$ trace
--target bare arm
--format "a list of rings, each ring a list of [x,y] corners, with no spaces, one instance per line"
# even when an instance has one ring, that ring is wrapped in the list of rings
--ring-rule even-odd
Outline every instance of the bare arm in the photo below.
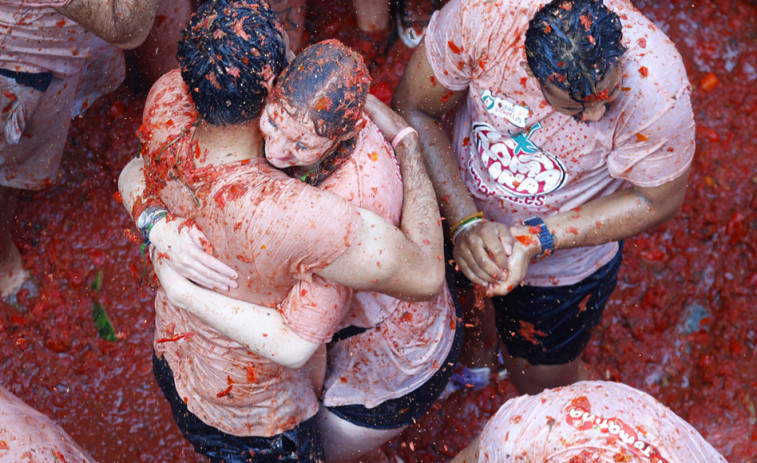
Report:
[[[129,49],[138,47],[145,39],[151,28],[159,0],[73,0],[67,5],[55,9],[60,13],[78,23],[86,29],[108,42],[120,48]]]
[[[400,231],[377,215],[365,210],[360,210],[363,222],[358,236],[345,253],[321,271],[320,275],[330,280],[355,289],[378,291],[405,300],[427,299],[438,294],[442,287],[444,276],[443,241],[440,218],[433,190],[422,161],[420,144],[417,135],[409,134],[402,138],[395,150],[402,174],[404,198]],[[388,140],[392,140],[399,131],[407,126],[407,122],[376,98],[370,96],[366,111],[382,131]]]
[[[208,240],[199,228],[195,225],[181,227],[184,221],[181,217],[174,220],[160,220],[153,227],[149,234],[152,245],[162,254],[169,256],[170,264],[179,274],[206,288],[213,289],[227,290],[231,287],[237,287],[235,270],[204,251],[203,246]],[[134,205],[144,194],[145,187],[144,162],[142,158],[135,158],[127,164],[119,176],[118,185],[122,200],[127,211],[131,216]]]
[[[194,314],[220,332],[244,346],[251,351],[278,364],[293,368],[299,368],[314,354],[321,344],[307,341],[301,338],[286,325],[281,315],[277,310],[226,296],[200,287],[183,278],[165,263],[165,258],[153,258],[155,271],[168,298],[177,306]]]
[[[450,228],[478,210],[461,177],[452,145],[441,124],[441,117],[455,106],[467,93],[463,91],[453,92],[439,84],[426,57],[425,46],[423,42],[414,52],[393,97],[392,107],[418,130],[423,149],[424,161],[437,195],[442,213]],[[507,267],[507,259],[512,243],[507,227],[496,222],[480,221],[455,239],[455,256],[458,264],[474,283],[485,284],[500,280]],[[469,274],[467,266],[475,266],[473,273]]]
[[[625,239],[656,226],[671,218],[680,208],[685,195],[689,174],[688,169],[683,175],[660,186],[647,188],[639,187],[632,187],[589,202],[582,206],[580,211],[568,211],[542,219],[554,237],[555,249],[565,249],[586,246],[592,246]],[[510,273],[507,279],[492,290],[494,294],[505,294],[523,281],[531,259],[541,253],[541,245],[537,237],[527,225],[511,228],[512,235],[516,237],[516,242],[510,262]]]

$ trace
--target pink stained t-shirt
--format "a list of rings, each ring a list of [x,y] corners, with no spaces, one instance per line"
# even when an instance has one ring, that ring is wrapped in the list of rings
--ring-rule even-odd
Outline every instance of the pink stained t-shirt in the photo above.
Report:
[[[367,331],[330,345],[328,354],[329,364],[322,399],[325,406],[359,404],[371,408],[387,400],[400,397],[420,387],[440,368],[450,350],[455,334],[455,312],[451,297],[446,286],[438,296],[428,301],[408,302],[375,292],[359,292],[355,294],[350,311],[342,324],[369,327]],[[389,145],[374,123],[369,121],[359,135],[355,150],[351,157],[321,184],[322,188],[348,199],[354,205],[375,212],[398,227],[402,208],[403,189],[399,168]]]
[[[479,463],[529,462],[560,463],[575,461],[599,463],[627,462],[632,463],[726,463],[725,459],[688,423],[649,395],[624,384],[600,381],[585,381],[565,387],[548,390],[536,395],[525,395],[507,401],[489,421],[482,432],[479,448]]]
[[[4,109],[0,118],[0,185],[23,189],[42,189],[55,183],[71,117],[81,113],[100,96],[117,88],[125,78],[123,53],[52,8],[67,5],[71,0],[34,1],[30,0],[0,0],[0,68],[11,71],[32,73],[51,72],[55,77],[45,93],[20,85],[10,77],[0,76],[0,106]]]
[[[18,463],[94,463],[94,461],[64,430],[48,417],[26,404],[0,385],[0,454],[0,461]]]
[[[196,222],[212,243],[215,256],[237,269],[240,287],[227,294],[234,297],[287,312],[298,335],[314,342],[328,342],[343,316],[351,292],[327,282],[313,273],[328,264],[344,252],[361,226],[358,213],[348,202],[335,195],[313,188],[269,166],[263,158],[229,164],[211,169],[193,169],[196,144],[191,142],[197,116],[180,75],[178,70],[168,73],[156,82],[147,99],[141,128],[146,162],[159,177],[168,178],[169,172],[161,172],[162,166],[173,164],[172,156],[178,158],[178,180],[169,182],[161,196],[171,210]],[[273,436],[291,428],[316,414],[318,403],[308,368],[294,369],[284,367],[256,355],[188,312],[172,306],[160,290],[156,299],[156,324],[155,353],[167,360],[172,370],[177,390],[191,411],[206,423],[227,433],[242,436]],[[312,324],[298,322],[297,315],[318,321]],[[328,211],[330,221],[322,221],[324,211]],[[298,310],[290,311],[287,304],[293,304]]]
[[[528,22],[544,3],[540,0],[452,0],[433,16],[424,38],[428,60],[440,85],[455,91],[468,90],[467,97],[456,114],[453,143],[462,177],[480,209],[489,218],[510,225],[534,216],[544,217],[578,208],[589,201],[612,193],[633,184],[642,187],[656,187],[677,178],[689,168],[694,152],[694,123],[690,100],[691,89],[682,60],[673,43],[626,0],[608,0],[604,3],[620,16],[623,27],[623,43],[628,49],[621,59],[623,78],[621,97],[610,105],[601,121],[586,124],[555,111],[545,100],[536,79],[526,74],[524,40]],[[566,285],[578,282],[609,261],[619,248],[617,242],[598,246],[559,250],[551,256],[529,266],[526,283],[539,286]]]
[[[72,77],[82,71],[93,57],[101,54],[104,48],[111,47],[106,42],[74,21],[57,12],[54,8],[67,5],[71,0],[0,0],[0,68],[13,71],[34,73],[39,72],[51,72],[58,78]]]

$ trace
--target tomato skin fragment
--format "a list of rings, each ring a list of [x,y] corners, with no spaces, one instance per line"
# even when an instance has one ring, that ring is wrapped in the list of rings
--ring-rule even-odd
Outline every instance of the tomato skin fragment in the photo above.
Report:
[[[699,83],[699,87],[704,91],[708,92],[712,90],[719,84],[719,80],[716,74],[709,72],[703,76]]]

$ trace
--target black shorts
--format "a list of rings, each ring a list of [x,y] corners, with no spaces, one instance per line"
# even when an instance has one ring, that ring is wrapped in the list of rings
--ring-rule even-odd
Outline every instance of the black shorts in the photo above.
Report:
[[[579,357],[589,342],[593,329],[601,320],[604,308],[609,297],[616,285],[618,272],[621,265],[623,242],[614,258],[587,278],[573,285],[546,287],[524,285],[516,288],[506,296],[496,296],[492,298],[495,309],[495,321],[500,338],[511,356],[523,358],[533,365],[557,365],[567,363]]]
[[[244,436],[244,437],[228,434],[205,423],[188,410],[187,406],[177,393],[172,372],[167,362],[153,355],[153,370],[157,383],[170,404],[174,419],[184,437],[194,446],[195,451],[209,458],[212,463],[291,462],[323,462],[325,459],[315,416],[292,429],[271,437]]]
[[[453,275],[448,266],[447,275],[448,286],[451,292],[457,319],[455,335],[450,351],[445,360],[435,374],[419,387],[404,396],[386,401],[373,408],[367,408],[362,405],[351,405],[328,407],[331,412],[350,423],[363,427],[374,429],[393,429],[410,425],[426,413],[438,399],[449,381],[461,352],[463,337],[462,311],[456,295]],[[345,332],[341,332],[340,336],[334,339],[344,339],[349,336]],[[348,331],[352,335],[357,334],[360,330]]]

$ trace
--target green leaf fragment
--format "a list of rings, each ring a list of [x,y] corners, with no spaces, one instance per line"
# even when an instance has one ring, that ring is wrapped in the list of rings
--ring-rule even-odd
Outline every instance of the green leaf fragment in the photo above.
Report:
[[[107,315],[104,305],[98,302],[94,302],[92,309],[92,316],[96,326],[99,336],[107,341],[114,342],[118,341],[115,331],[112,324]]]
[[[92,285],[92,289],[96,291],[100,291],[102,289],[103,275],[103,270],[101,269],[97,272],[94,283]]]

